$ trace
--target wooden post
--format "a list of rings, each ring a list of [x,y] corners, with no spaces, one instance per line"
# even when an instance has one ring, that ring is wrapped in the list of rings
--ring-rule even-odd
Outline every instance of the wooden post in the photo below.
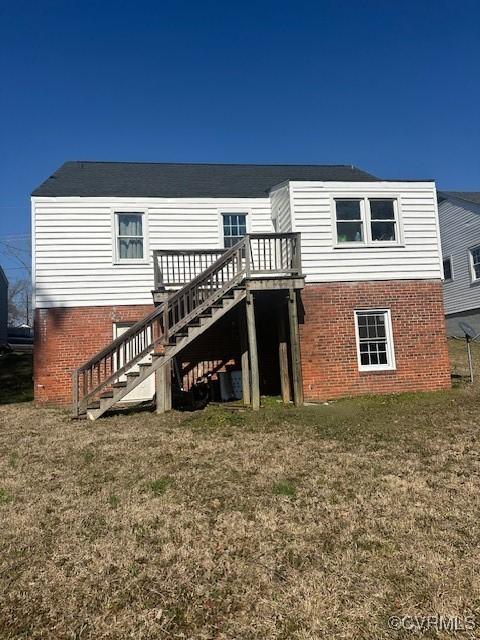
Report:
[[[73,418],[79,418],[78,395],[78,382],[79,384],[78,376],[78,372],[75,370],[72,374],[72,400]]]
[[[290,402],[290,383],[289,374],[288,351],[287,339],[286,336],[285,309],[282,303],[278,318],[278,337],[279,341],[278,348],[282,399],[285,404]]]
[[[162,414],[172,409],[171,380],[171,374],[172,364],[171,366],[171,360],[159,367],[155,373],[156,403],[156,414]]]
[[[300,343],[299,337],[297,303],[296,294],[295,289],[290,289],[288,302],[290,333],[291,353],[292,367],[293,389],[294,402],[296,406],[302,406],[304,401],[303,396],[303,386],[301,362]]]
[[[246,317],[241,306],[239,317],[240,342],[241,358],[242,386],[243,401],[244,405],[249,405],[251,401],[250,386],[249,361],[248,344],[248,336],[247,332]]]
[[[155,373],[155,379],[156,401],[156,414],[162,414],[166,412],[165,405],[165,365],[158,367]]]
[[[165,407],[165,411],[170,411],[172,408],[172,387],[171,383],[172,375],[172,363],[170,359],[162,368],[165,369],[165,387],[164,385],[165,393],[165,401],[164,399]]]
[[[250,356],[251,378],[251,404],[253,410],[258,410],[260,406],[259,375],[257,345],[255,319],[254,302],[254,298],[251,291],[250,292],[247,287],[246,300],[246,312],[248,339]]]

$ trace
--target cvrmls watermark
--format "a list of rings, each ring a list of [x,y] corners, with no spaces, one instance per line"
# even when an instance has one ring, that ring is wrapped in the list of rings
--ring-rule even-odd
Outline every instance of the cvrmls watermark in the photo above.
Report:
[[[440,614],[431,614],[427,615],[393,615],[388,618],[388,627],[395,630],[400,630],[424,632],[430,630],[440,631],[448,633],[453,633],[473,631],[477,627],[476,622],[476,618],[474,614],[469,614],[461,616],[451,616]]]

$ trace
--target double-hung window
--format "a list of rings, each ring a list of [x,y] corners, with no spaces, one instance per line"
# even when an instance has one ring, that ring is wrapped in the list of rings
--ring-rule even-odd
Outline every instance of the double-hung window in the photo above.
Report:
[[[450,281],[453,279],[453,274],[451,258],[447,258],[443,259],[443,263],[444,279],[445,282]]]
[[[144,223],[144,214],[139,212],[120,212],[115,214],[116,248],[116,257],[118,261],[143,261],[146,254],[145,248]]]
[[[358,365],[360,371],[367,371],[390,370],[395,369],[395,363],[391,319],[389,310],[357,310],[355,313],[355,323],[357,347]]]
[[[396,198],[338,198],[334,198],[335,214],[335,225],[337,246],[354,246],[397,245],[400,239],[398,212],[398,203]]]
[[[395,242],[398,236],[397,228],[397,222],[395,212],[395,201],[392,199],[368,199],[369,206],[371,238],[372,242]]]
[[[353,242],[364,243],[364,223],[362,209],[362,200],[337,199],[336,202],[336,213],[337,239],[339,243],[351,243]]]
[[[239,213],[222,213],[223,221],[223,229],[224,247],[229,248],[233,246],[245,236],[247,232],[247,214]]]
[[[479,246],[474,247],[469,250],[470,263],[471,269],[471,276],[473,282],[480,281],[480,244]]]

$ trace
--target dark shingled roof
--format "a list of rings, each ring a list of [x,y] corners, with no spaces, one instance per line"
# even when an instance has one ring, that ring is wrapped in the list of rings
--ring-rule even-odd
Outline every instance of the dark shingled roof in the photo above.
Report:
[[[450,197],[459,199],[464,200],[471,203],[480,204],[480,192],[475,192],[443,191],[439,191],[439,200],[446,199]]]
[[[108,162],[91,162],[75,161],[65,163],[32,193],[33,196],[136,197],[265,197],[272,187],[288,180],[311,181],[374,181],[379,180],[370,174],[350,165],[265,165],[243,164],[187,164]]]

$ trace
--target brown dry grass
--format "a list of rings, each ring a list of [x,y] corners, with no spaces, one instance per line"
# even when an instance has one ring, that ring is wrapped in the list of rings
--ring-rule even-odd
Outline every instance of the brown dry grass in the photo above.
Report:
[[[258,415],[211,409],[195,414],[172,413],[162,418],[148,413],[108,418],[95,423],[71,422],[65,411],[33,408],[30,403],[0,406],[0,639],[75,639],[249,639],[386,638],[408,637],[387,629],[388,616],[397,613],[480,614],[480,441],[478,431],[480,389],[459,385],[453,392],[351,400],[297,410],[270,402]],[[463,355],[457,344],[452,347],[459,362]]]

